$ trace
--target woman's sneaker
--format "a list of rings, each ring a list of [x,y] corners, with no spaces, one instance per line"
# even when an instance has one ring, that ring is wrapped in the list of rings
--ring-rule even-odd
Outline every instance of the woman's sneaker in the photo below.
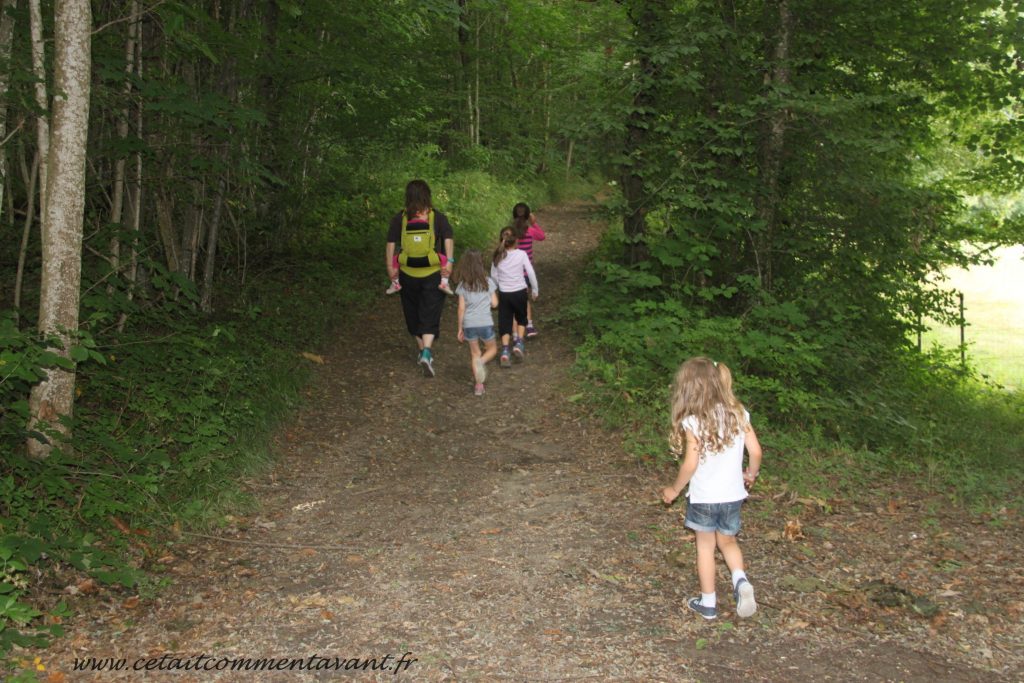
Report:
[[[536,337],[539,334],[535,327],[532,323],[531,323],[526,326],[526,336],[528,339]]]
[[[717,607],[708,607],[702,604],[700,596],[689,599],[687,604],[690,609],[696,612],[706,620],[711,620],[717,618]]]
[[[431,378],[435,376],[435,372],[432,365],[433,359],[430,349],[423,349],[420,355],[418,362],[422,367],[425,376]]]
[[[500,367],[505,368],[511,368],[511,362],[509,352],[509,347],[505,346],[502,349],[499,361]]]
[[[522,339],[518,339],[513,346],[512,350],[512,354],[520,361],[524,360],[525,354],[525,347],[524,343]]]
[[[755,613],[757,608],[753,588],[749,581],[745,578],[741,578],[734,589],[734,595],[736,602],[736,612],[738,617],[746,618],[751,616]]]

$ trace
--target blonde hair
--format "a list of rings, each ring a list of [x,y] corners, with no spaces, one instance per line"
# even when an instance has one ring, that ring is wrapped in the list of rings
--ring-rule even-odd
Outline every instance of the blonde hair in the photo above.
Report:
[[[677,372],[672,395],[670,449],[679,456],[685,451],[685,435],[682,425],[683,419],[692,416],[696,419],[698,446],[701,457],[720,452],[738,435],[746,430],[745,409],[732,392],[732,373],[724,363],[716,363],[707,357],[694,357],[683,363]]]

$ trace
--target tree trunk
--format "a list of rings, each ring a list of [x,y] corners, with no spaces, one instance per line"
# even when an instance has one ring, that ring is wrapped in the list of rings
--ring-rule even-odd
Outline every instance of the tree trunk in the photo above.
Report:
[[[165,261],[169,272],[177,273],[181,271],[181,259],[178,249],[178,241],[175,233],[173,211],[173,202],[164,189],[157,192],[156,205],[159,236],[165,252]]]
[[[569,138],[565,164],[565,178],[567,182],[571,178],[573,157],[575,141],[575,138]]]
[[[40,301],[39,329],[42,334],[58,336],[65,348],[53,350],[66,356],[72,333],[78,328],[81,275],[81,258],[85,197],[86,148],[88,135],[91,68],[91,0],[57,0],[55,11],[55,96],[53,108],[52,148],[50,152],[47,197],[44,216],[42,274]],[[60,418],[71,417],[73,410],[75,370],[48,369],[47,377],[33,388],[30,398],[31,425],[37,430],[42,422],[66,434],[67,426],[59,423]],[[32,438],[28,442],[29,453],[34,457],[46,457],[52,446]]]
[[[648,193],[644,178],[644,153],[652,120],[660,70],[651,58],[651,51],[658,45],[659,37],[664,33],[662,23],[666,15],[665,0],[647,0],[636,10],[629,13],[634,26],[637,43],[637,62],[632,107],[628,116],[626,127],[625,156],[627,160],[622,169],[622,188],[626,206],[623,225],[627,243],[625,257],[628,264],[635,264],[649,259],[649,251],[645,241],[646,233],[646,213],[648,209]]]
[[[132,77],[135,73],[136,33],[138,26],[139,5],[138,0],[132,0],[130,14],[131,18],[127,27],[127,36],[125,42],[125,79],[123,89],[124,105],[119,113],[116,126],[118,140],[124,142],[129,135],[130,105],[132,90]],[[126,182],[127,156],[119,156],[115,163],[110,222],[116,227],[117,232],[112,238],[110,244],[111,266],[116,273],[120,268],[121,235],[124,215],[124,201]]]
[[[40,0],[29,0],[33,74],[36,81],[34,87],[35,101],[39,111],[36,118],[37,145],[41,161],[39,171],[39,191],[40,195],[39,208],[41,216],[45,215],[48,184],[48,167],[50,135],[49,130],[49,107],[46,83],[45,58],[45,48]],[[41,230],[45,231],[46,227],[45,222],[41,220]]]
[[[16,320],[20,319],[21,299],[25,265],[27,257],[29,239],[31,232],[31,228],[35,215],[36,186],[39,173],[40,159],[38,152],[34,156],[31,170],[28,169],[24,161],[24,155],[22,151],[22,159],[21,163],[23,175],[26,176],[27,198],[27,206],[19,253],[14,292],[13,306]]]
[[[140,149],[135,155],[135,170],[133,183],[130,189],[129,197],[132,213],[130,226],[132,238],[127,276],[128,290],[127,297],[129,301],[133,300],[135,292],[135,285],[138,279],[138,236],[141,224],[142,185],[143,175],[142,153]],[[133,0],[132,12],[136,26],[135,32],[136,42],[136,55],[134,59],[137,77],[141,82],[143,73],[142,48],[143,42],[142,21],[138,0]],[[135,118],[135,134],[141,141],[143,133],[143,113],[141,99],[136,105]],[[127,318],[127,313],[122,313],[119,318],[117,326],[118,332],[122,332]]]
[[[203,312],[208,313],[212,312],[212,297],[215,266],[215,258],[221,218],[226,190],[226,180],[222,177],[219,182],[210,224],[207,235],[206,249],[200,306]]]
[[[455,70],[454,89],[455,94],[454,101],[459,102],[462,98],[464,92],[469,93],[469,41],[467,0],[457,0],[458,12],[458,23],[457,36],[459,65]],[[459,141],[462,135],[466,133],[472,142],[472,114],[471,99],[470,105],[467,109],[467,119],[463,124],[461,115],[456,115],[453,122],[454,132],[453,139]],[[458,112],[461,108],[461,104],[454,108]],[[460,145],[465,143],[460,141]]]
[[[17,5],[17,0],[4,0],[0,6],[0,57],[0,61],[6,68],[0,75],[0,141],[7,138],[7,122],[8,110],[7,105],[10,80],[11,57],[13,38],[14,18],[12,13]],[[0,149],[0,207],[3,207],[4,193],[7,186],[8,172],[8,161],[5,144]]]
[[[481,143],[481,120],[480,99],[481,59],[480,61],[481,35],[483,21],[481,20],[476,29],[475,34],[475,50],[476,52],[474,60],[475,86],[475,94],[472,113],[474,117],[474,135],[473,144],[478,147]]]
[[[785,107],[774,105],[769,115],[761,147],[761,166],[763,185],[757,208],[758,215],[763,223],[762,232],[756,246],[755,253],[762,286],[767,291],[771,291],[773,284],[773,270],[772,265],[775,233],[778,219],[779,185],[788,111]],[[788,63],[792,17],[788,0],[778,0],[774,3],[778,13],[778,29],[771,57],[770,69],[766,75],[767,95],[770,103],[782,96],[779,91],[787,88],[790,82],[790,71]]]

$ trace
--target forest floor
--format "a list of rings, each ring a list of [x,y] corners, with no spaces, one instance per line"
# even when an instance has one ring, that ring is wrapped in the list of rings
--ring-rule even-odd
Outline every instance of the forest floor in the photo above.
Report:
[[[623,452],[619,437],[588,418],[572,400],[575,339],[559,317],[602,230],[585,203],[551,207],[538,215],[550,238],[536,247],[541,294],[536,314],[541,335],[528,344],[526,361],[507,370],[492,368],[484,398],[473,397],[466,349],[455,341],[455,302],[446,310],[433,380],[421,376],[396,298],[384,298],[374,310],[339,329],[299,414],[278,434],[279,463],[267,477],[245,483],[262,501],[257,514],[234,516],[221,531],[186,539],[154,562],[172,582],[158,594],[138,596],[106,588],[77,598],[66,636],[42,653],[43,681],[257,681],[396,680],[423,681],[997,681],[1024,680],[1024,531],[1018,518],[978,518],[905,482],[880,483],[855,500],[801,500],[768,481],[746,504],[741,541],[760,607],[752,619],[737,619],[724,569],[719,576],[720,616],[707,622],[686,609],[685,600],[697,592],[691,535],[682,528],[683,501],[667,509],[658,502],[658,490],[674,476],[673,468],[645,468]],[[313,657],[374,660],[390,670],[242,672],[222,671],[75,671],[75,659],[117,660],[216,664],[223,659],[284,657],[316,663]],[[786,455],[767,451],[763,470],[770,475],[773,461]]]

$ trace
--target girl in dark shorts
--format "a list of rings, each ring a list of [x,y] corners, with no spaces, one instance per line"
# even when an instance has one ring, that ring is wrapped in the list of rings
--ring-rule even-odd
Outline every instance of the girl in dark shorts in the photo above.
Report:
[[[491,270],[491,278],[497,283],[499,303],[498,307],[499,329],[502,346],[500,365],[506,368],[511,366],[511,355],[521,361],[525,355],[524,343],[520,337],[510,351],[510,341],[515,324],[524,331],[527,323],[527,303],[530,298],[536,300],[539,295],[539,287],[534,269],[525,253],[517,247],[517,240],[511,229],[507,228],[501,231],[500,243],[493,256]],[[523,274],[525,270],[526,276],[525,282]]]

